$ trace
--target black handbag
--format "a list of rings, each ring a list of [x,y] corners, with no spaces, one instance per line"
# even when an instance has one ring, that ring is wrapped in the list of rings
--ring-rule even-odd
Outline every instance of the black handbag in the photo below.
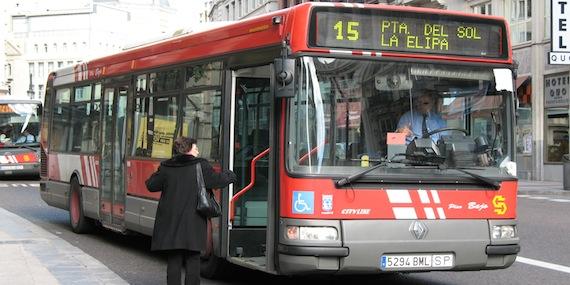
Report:
[[[221,209],[213,194],[213,192],[205,187],[201,165],[199,162],[196,166],[197,176],[198,191],[197,202],[197,212],[205,218],[210,218],[217,217],[221,215]]]

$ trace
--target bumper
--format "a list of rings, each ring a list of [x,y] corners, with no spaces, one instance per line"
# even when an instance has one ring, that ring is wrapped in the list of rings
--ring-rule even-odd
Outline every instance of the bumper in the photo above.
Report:
[[[418,268],[400,269],[396,271],[433,271],[437,270],[458,271],[496,269],[509,267],[515,260],[520,247],[518,238],[510,240],[496,241],[490,239],[489,229],[491,225],[502,224],[507,225],[517,223],[511,220],[421,220],[428,230],[427,234],[421,239],[417,239],[410,233],[410,226],[413,220],[348,220],[339,222],[342,240],[329,246],[312,244],[302,245],[298,242],[290,242],[284,239],[282,233],[278,250],[279,269],[281,273],[291,275],[314,274],[318,273],[339,274],[371,274],[384,272],[380,266],[380,260],[383,255],[430,254],[452,254],[455,262],[451,268]],[[296,220],[284,220],[286,224],[295,224]],[[323,221],[312,221],[313,225],[318,226]],[[304,226],[308,226],[307,221],[303,221]]]
[[[42,199],[49,205],[55,207],[67,210],[68,209],[69,193],[69,184],[65,183],[50,181],[40,181],[40,195]]]
[[[40,163],[23,163],[21,164],[6,164],[0,165],[0,176],[39,176],[40,167]]]

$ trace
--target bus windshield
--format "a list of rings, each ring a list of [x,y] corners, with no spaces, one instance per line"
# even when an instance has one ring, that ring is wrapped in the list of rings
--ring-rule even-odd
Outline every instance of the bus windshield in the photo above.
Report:
[[[39,111],[38,104],[22,103],[16,104],[0,104],[0,147],[16,147],[30,145],[39,145]]]
[[[499,164],[512,158],[511,150],[512,106],[513,87],[511,70],[503,68],[357,60],[310,57],[301,57],[297,65],[296,96],[291,99],[288,107],[287,164],[289,171],[300,174],[347,175],[376,165],[381,173],[407,175],[412,171],[428,173],[446,168],[482,170],[488,176],[502,176]]]

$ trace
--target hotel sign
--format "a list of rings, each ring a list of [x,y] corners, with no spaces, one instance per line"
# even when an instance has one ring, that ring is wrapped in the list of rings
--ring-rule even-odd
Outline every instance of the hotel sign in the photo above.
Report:
[[[544,103],[546,108],[559,107],[567,107],[569,103],[569,95],[570,76],[566,73],[561,74],[546,76],[545,77],[544,85],[545,89],[544,97],[545,101]]]
[[[548,54],[549,64],[570,64],[570,0],[551,0],[551,19],[552,41],[552,51]]]

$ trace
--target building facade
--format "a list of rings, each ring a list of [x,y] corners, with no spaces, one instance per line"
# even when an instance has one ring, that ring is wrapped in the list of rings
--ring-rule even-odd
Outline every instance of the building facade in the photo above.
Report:
[[[566,65],[549,65],[548,60],[548,53],[551,49],[551,20],[550,1],[512,0],[466,0],[464,1],[448,1],[448,9],[477,13],[497,15],[505,17],[510,23],[514,57],[518,65],[516,82],[517,94],[517,127],[516,132],[518,177],[524,179],[562,181],[563,177],[562,166],[563,155],[570,152],[569,145],[569,119],[570,67]]]
[[[234,21],[263,14],[280,9],[279,5],[281,1],[277,0],[213,0],[208,17],[210,21]]]
[[[51,2],[30,0],[8,0],[5,7],[3,40],[5,49],[2,53],[4,57],[3,74],[0,79],[8,87],[10,95],[22,97],[42,98],[45,91],[45,83],[49,73],[62,67],[71,65],[120,50],[127,46],[133,46],[152,37],[169,33],[174,30],[170,23],[171,16],[176,12],[168,6],[168,1],[138,0],[67,0]]]

